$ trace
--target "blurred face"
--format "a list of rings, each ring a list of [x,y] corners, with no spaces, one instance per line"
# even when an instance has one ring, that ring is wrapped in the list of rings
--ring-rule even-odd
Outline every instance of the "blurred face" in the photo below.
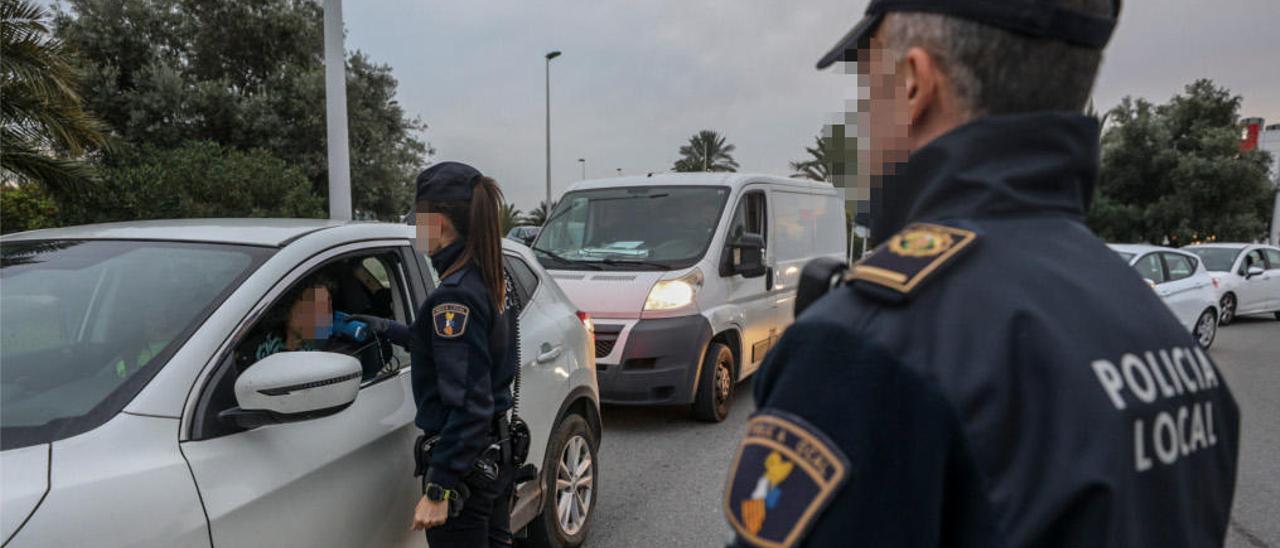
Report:
[[[905,162],[910,150],[911,119],[907,81],[900,69],[904,63],[895,54],[884,47],[882,35],[886,26],[882,24],[870,41],[870,47],[858,51],[859,108],[858,121],[860,137],[865,138],[868,144],[861,152],[860,164],[868,167],[867,173],[872,176],[893,174],[896,165]]]
[[[429,254],[434,254],[455,240],[457,236],[452,224],[444,214],[433,212],[426,212],[422,206],[415,215],[416,237],[415,247],[421,252],[425,252]]]
[[[323,286],[314,286],[304,290],[298,299],[291,307],[287,327],[290,337],[296,340],[322,340],[327,338],[331,330],[333,313],[331,297],[327,288]]]

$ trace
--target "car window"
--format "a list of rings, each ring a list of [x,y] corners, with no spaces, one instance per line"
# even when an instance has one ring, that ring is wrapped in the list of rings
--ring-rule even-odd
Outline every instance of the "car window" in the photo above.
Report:
[[[1247,253],[1241,264],[1240,270],[1238,271],[1239,275],[1243,276],[1247,275],[1248,270],[1253,267],[1267,268],[1266,263],[1261,250],[1256,249]]]
[[[1199,256],[1204,263],[1207,270],[1217,272],[1230,272],[1242,248],[1220,247],[1188,247],[1183,249]]]
[[[1161,260],[1158,253],[1151,253],[1142,257],[1135,263],[1134,267],[1142,277],[1158,284],[1166,281]]]
[[[393,251],[374,255],[339,259],[324,265],[290,287],[262,316],[235,347],[235,363],[238,370],[243,371],[258,361],[276,352],[307,350],[336,352],[355,356],[361,360],[365,382],[393,374],[408,363],[408,356],[401,348],[372,334],[363,323],[349,321],[350,314],[363,314],[387,318],[407,323],[409,316],[399,278],[390,277],[390,272],[399,270],[399,255]]]
[[[745,193],[739,201],[729,226],[725,243],[726,248],[721,259],[721,271],[725,273],[730,266],[732,259],[728,246],[736,238],[746,234],[759,234],[765,241],[765,245],[768,246],[768,230],[766,197],[763,191],[756,190]]]
[[[0,270],[0,438],[6,448],[49,442],[90,430],[117,413],[152,376],[157,373],[210,312],[270,253],[257,248],[226,245],[135,241],[54,241],[5,243]]]
[[[526,262],[517,257],[508,255],[504,257],[504,261],[509,277],[513,278],[521,297],[522,302],[528,302],[531,297],[536,291],[540,282],[537,276],[527,264]]]
[[[1280,270],[1280,250],[1269,249],[1265,249],[1264,253],[1269,264],[1269,269],[1274,270]]]
[[[1174,281],[1184,279],[1189,277],[1195,272],[1195,265],[1194,260],[1183,255],[1172,253],[1163,253],[1164,258],[1168,272],[1168,281]]]

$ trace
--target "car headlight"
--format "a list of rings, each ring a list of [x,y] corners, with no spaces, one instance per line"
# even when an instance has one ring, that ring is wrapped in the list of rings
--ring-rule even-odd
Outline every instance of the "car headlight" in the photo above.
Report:
[[[657,281],[651,290],[646,300],[644,307],[644,311],[656,311],[680,309],[693,303],[698,289],[702,286],[703,280],[702,273],[696,268],[687,274],[675,279]]]

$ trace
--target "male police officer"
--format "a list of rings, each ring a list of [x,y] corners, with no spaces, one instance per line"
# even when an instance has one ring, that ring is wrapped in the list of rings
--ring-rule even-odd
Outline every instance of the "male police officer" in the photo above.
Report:
[[[1027,546],[1172,547],[1221,545],[1229,521],[1238,449],[1238,410],[1217,368],[1143,281],[1082,223],[1098,172],[1099,124],[1081,113],[1119,10],[1106,0],[872,0],[865,18],[818,66],[855,58],[869,98],[869,168],[880,184],[872,187],[874,252],[851,269],[844,282],[803,312],[762,368],[754,391],[760,411],[750,421],[727,484],[724,509],[741,546]]]

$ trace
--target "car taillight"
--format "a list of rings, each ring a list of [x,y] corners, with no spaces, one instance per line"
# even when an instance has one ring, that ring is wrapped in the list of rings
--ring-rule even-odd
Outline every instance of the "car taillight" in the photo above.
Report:
[[[594,325],[589,314],[585,312],[581,311],[577,311],[576,314],[579,319],[590,334],[594,338]]]

